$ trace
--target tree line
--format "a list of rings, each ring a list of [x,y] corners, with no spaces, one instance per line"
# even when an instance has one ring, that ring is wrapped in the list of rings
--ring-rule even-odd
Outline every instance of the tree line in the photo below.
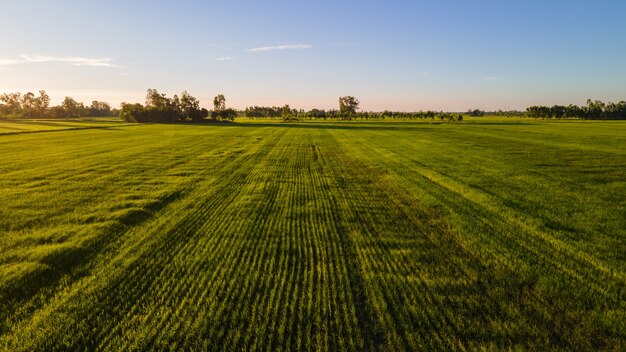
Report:
[[[113,109],[107,102],[93,101],[89,106],[66,96],[60,105],[50,106],[50,98],[44,90],[40,90],[38,96],[31,92],[25,93],[9,93],[0,95],[0,116],[20,118],[67,118],[90,117],[119,117],[128,122],[150,122],[165,123],[219,121],[232,121],[238,116],[259,119],[267,119],[300,120],[305,119],[344,120],[359,119],[363,120],[396,119],[436,119],[454,121],[462,121],[463,114],[438,111],[401,112],[386,110],[381,112],[359,111],[360,101],[352,96],[339,96],[338,109],[312,109],[307,111],[303,109],[293,109],[289,105],[268,107],[264,106],[251,106],[242,111],[226,107],[226,98],[221,94],[214,97],[212,111],[200,107],[200,101],[185,91],[170,98],[154,89],[148,89],[144,105],[137,103],[121,103],[121,110]],[[564,118],[597,120],[604,119],[609,120],[626,119],[626,102],[607,103],[597,100],[593,101],[589,99],[586,106],[569,105],[539,106],[532,106],[523,111],[500,111],[486,112],[479,109],[469,110],[464,114],[475,117],[488,116],[492,115],[558,119]]]
[[[180,96],[176,95],[170,98],[154,89],[148,89],[144,105],[137,103],[122,103],[121,107],[120,116],[124,121],[131,122],[145,122],[168,123],[191,122],[218,121],[233,121],[237,115],[237,111],[231,108],[226,108],[226,100],[224,95],[220,94],[215,97],[213,101],[214,109],[210,112],[204,108],[200,108],[200,101],[191,95],[187,91],[183,91]]]
[[[410,119],[428,119],[455,120],[460,121],[464,119],[462,114],[456,113],[429,111],[407,112],[386,110],[381,112],[367,111],[360,111],[350,114],[342,114],[340,110],[334,109],[325,110],[323,109],[313,109],[309,110],[299,109],[291,109],[286,105],[282,107],[275,107],[253,106],[246,108],[243,112],[243,116],[255,119],[272,119],[281,118],[284,120],[312,120],[316,119],[333,120],[361,120]]]
[[[461,114],[457,114],[444,112],[426,111],[412,112],[399,112],[386,110],[382,112],[362,111],[358,111],[360,103],[359,100],[352,96],[343,96],[339,98],[339,109],[331,109],[327,110],[315,108],[307,111],[303,109],[292,109],[289,105],[268,107],[264,106],[249,106],[242,112],[245,117],[257,119],[270,119],[281,118],[284,120],[318,119],[331,120],[346,120],[359,119],[363,120],[372,119],[437,119],[455,121],[460,121],[464,118]]]
[[[526,113],[527,117],[558,119],[565,118],[569,118],[593,120],[619,120],[626,119],[626,101],[621,101],[617,103],[605,103],[601,101],[588,99],[586,106],[579,106],[571,104],[567,106],[557,105],[551,106],[532,106],[527,108]]]
[[[50,97],[44,90],[40,90],[39,95],[29,92],[23,94],[18,92],[14,93],[8,93],[0,95],[0,116],[20,118],[64,118],[91,117],[114,117],[119,115],[119,110],[111,108],[108,103],[100,101],[92,101],[91,105],[87,106],[71,97],[65,97],[62,103],[56,106],[50,106]]]

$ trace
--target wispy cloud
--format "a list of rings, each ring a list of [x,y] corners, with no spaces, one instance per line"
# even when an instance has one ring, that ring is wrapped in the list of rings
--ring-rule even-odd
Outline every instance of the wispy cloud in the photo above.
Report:
[[[492,81],[499,81],[504,79],[502,77],[494,76],[489,76],[487,77],[483,77],[483,80]]]
[[[428,76],[431,74],[428,72],[423,72],[419,74],[422,76]]]
[[[312,48],[312,45],[306,44],[297,44],[293,45],[287,45],[271,46],[252,48],[247,50],[247,51],[252,52],[261,52],[279,50],[300,49],[308,49]]]
[[[19,60],[3,59],[0,58],[0,66],[5,66],[17,64],[23,62]]]
[[[98,67],[121,68],[127,67],[121,65],[115,64],[111,58],[94,58],[71,56],[61,57],[46,55],[36,55],[22,54],[19,59],[0,59],[0,66],[34,63],[67,63],[76,66],[89,66]]]
[[[217,61],[230,61],[234,60],[234,58],[230,56],[224,56],[226,57],[221,57],[214,59]]]

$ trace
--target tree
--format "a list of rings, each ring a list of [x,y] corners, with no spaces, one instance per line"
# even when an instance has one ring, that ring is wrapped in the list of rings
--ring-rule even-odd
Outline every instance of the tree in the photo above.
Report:
[[[569,118],[583,118],[585,114],[584,109],[576,105],[570,104],[565,109],[565,116]]]
[[[66,117],[65,112],[65,111],[62,106],[54,106],[49,108],[49,115],[54,118],[62,118]]]
[[[12,115],[17,116],[21,114],[21,93],[10,93],[0,96],[0,101],[4,102],[3,108],[8,115]]]
[[[216,112],[220,112],[225,110],[226,108],[226,106],[225,102],[226,102],[225,98],[223,94],[220,94],[215,97],[214,98],[213,102],[214,106],[214,111]]]
[[[213,101],[214,109],[211,113],[212,119],[217,120],[228,120],[233,121],[237,114],[237,111],[231,108],[226,109],[225,99],[224,95],[220,94],[215,97]]]
[[[182,114],[182,111],[180,99],[176,93],[169,101],[171,108],[176,111]]]
[[[281,115],[282,108],[276,107],[251,106],[245,109],[245,116],[250,117],[256,117],[267,118],[280,117]]]
[[[606,106],[605,113],[609,119],[626,119],[626,103],[625,101],[621,101],[618,103],[608,103]]]
[[[146,115],[146,110],[142,105],[138,103],[134,104],[122,103],[120,113],[119,115],[122,120],[128,122],[149,122]]]
[[[588,118],[593,119],[599,119],[602,117],[605,107],[605,103],[599,100],[593,101],[589,98],[587,101],[587,106]]]
[[[551,108],[546,106],[531,106],[526,109],[527,111],[527,116],[537,118],[546,118],[551,116]]]
[[[165,123],[184,122],[188,121],[199,122],[203,121],[209,114],[208,110],[204,109],[200,109],[200,104],[197,98],[190,95],[187,91],[183,91],[180,98],[176,94],[171,99],[160,93],[155,89],[148,89],[146,97],[146,103],[145,107],[140,104],[130,104],[124,103],[120,112],[120,117],[126,121],[133,122],[148,122]]]
[[[38,115],[39,117],[43,117],[47,115],[49,106],[50,104],[50,98],[47,93],[43,90],[39,90],[39,97],[35,98],[34,105],[34,109]]]
[[[192,96],[191,96],[186,90],[182,92],[180,100],[180,106],[182,111],[184,115],[188,117],[193,117],[190,115],[193,115],[195,111],[199,110],[199,100]]]
[[[563,118],[566,114],[567,109],[565,106],[555,105],[550,108],[550,112],[551,116],[557,119],[559,119]]]
[[[75,118],[80,117],[80,115],[84,107],[82,103],[79,103],[72,98],[70,97],[65,97],[65,98],[61,105],[62,108],[64,113],[64,117]]]
[[[209,112],[205,109],[200,107],[200,103],[198,99],[192,96],[191,96],[186,90],[182,92],[180,100],[180,109],[182,114],[185,118],[194,122],[202,122],[205,118],[209,116]]]
[[[313,109],[306,113],[306,114],[308,117],[313,118],[326,118],[326,111],[322,109],[323,110],[317,109]]]
[[[89,106],[88,111],[89,116],[94,117],[100,117],[111,116],[111,108],[109,104],[105,102],[96,101],[92,101],[91,105]]]
[[[237,115],[237,111],[235,109],[231,108],[227,108],[222,111],[221,112],[221,119],[229,121],[234,121],[234,119]]]
[[[288,104],[285,104],[281,109],[281,117],[285,118],[293,116],[292,111],[292,110]]]
[[[358,109],[360,103],[355,97],[351,96],[341,96],[343,97],[339,97],[339,111],[340,115],[344,116],[349,117],[355,114],[357,109]]]
[[[29,117],[27,118],[31,118],[32,116],[33,111],[35,107],[35,96],[32,92],[28,92],[22,96],[22,111],[23,115]]]
[[[146,107],[152,107],[160,109],[166,109],[170,103],[168,99],[165,94],[161,94],[155,89],[148,89],[146,97]]]
[[[484,112],[482,110],[478,109],[470,110],[472,109],[468,110],[467,114],[470,116],[476,117],[480,117],[484,116]]]
[[[188,114],[189,119],[193,122],[201,122],[205,120],[209,115],[209,111],[207,109],[203,108],[201,109],[195,109],[191,110],[189,116]]]

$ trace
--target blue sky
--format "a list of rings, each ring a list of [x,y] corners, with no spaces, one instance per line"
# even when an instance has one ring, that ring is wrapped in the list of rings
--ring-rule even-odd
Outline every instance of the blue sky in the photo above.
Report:
[[[239,108],[251,105],[289,105],[299,108],[334,108],[340,95],[353,95],[360,99],[363,110],[439,110],[462,111],[472,108],[499,109],[521,109],[534,104],[584,104],[587,98],[615,101],[626,100],[626,1],[600,0],[487,1],[483,0],[345,1],[341,0],[295,1],[165,1],[0,0],[0,92],[46,90],[58,103],[66,94],[86,103],[94,99],[105,100],[116,106],[123,101],[142,102],[149,87],[170,95],[186,89],[207,107],[217,93],[225,94],[228,105]]]

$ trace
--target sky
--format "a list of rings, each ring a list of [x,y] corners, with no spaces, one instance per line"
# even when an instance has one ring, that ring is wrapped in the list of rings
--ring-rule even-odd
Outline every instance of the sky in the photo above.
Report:
[[[268,106],[289,104],[293,108],[337,108],[338,96],[351,95],[361,100],[361,110],[382,110],[413,111],[426,110],[463,111],[476,108],[491,110],[525,109],[529,105],[584,104],[588,98],[609,101],[626,100],[626,1],[622,0],[389,0],[385,1],[319,0],[278,1],[260,0],[207,1],[193,0],[162,1],[158,0],[0,0],[0,93],[46,90],[56,104],[68,95],[88,104],[93,100],[107,101],[114,107],[123,102],[143,102],[148,88],[154,88],[170,96],[186,90],[209,108],[214,95],[224,94],[228,106],[238,108],[254,105]]]

